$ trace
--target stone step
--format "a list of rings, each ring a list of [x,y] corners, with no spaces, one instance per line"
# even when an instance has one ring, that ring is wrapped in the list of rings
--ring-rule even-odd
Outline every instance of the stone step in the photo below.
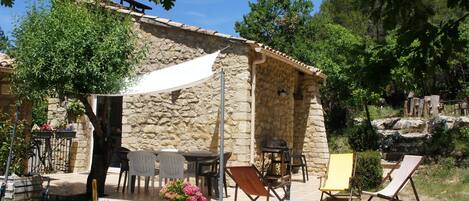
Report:
[[[383,168],[384,169],[390,169],[394,168],[397,163],[396,161],[389,161],[382,159],[381,161],[381,165]]]

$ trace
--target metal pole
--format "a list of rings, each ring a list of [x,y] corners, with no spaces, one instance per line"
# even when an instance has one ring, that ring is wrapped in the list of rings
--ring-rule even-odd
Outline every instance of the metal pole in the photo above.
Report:
[[[221,85],[220,98],[220,144],[219,169],[220,167],[219,171],[218,192],[218,200],[221,201],[223,200],[223,196],[224,172],[224,97],[225,83],[224,76],[224,72],[223,68],[221,68],[220,77]]]
[[[8,178],[9,174],[9,169],[10,169],[13,152],[13,148],[16,131],[18,119],[19,119],[19,104],[17,104],[16,107],[16,112],[15,121],[13,125],[13,129],[11,135],[9,151],[9,153],[6,166],[5,171],[4,181],[1,187],[0,197],[2,201],[5,194]]]

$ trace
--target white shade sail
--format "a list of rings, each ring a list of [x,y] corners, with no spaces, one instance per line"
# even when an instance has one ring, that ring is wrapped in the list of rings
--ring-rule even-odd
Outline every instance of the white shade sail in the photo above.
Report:
[[[99,96],[120,96],[141,94],[150,93],[167,92],[190,87],[198,84],[210,78],[213,74],[212,67],[220,51],[216,51],[215,53],[210,54],[199,57],[192,60],[158,70],[138,76],[135,83],[124,90],[117,94],[99,94]]]

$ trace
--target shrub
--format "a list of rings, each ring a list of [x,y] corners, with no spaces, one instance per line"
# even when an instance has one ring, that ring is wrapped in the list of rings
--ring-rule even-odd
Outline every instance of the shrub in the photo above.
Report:
[[[11,163],[11,167],[10,172],[18,175],[22,175],[24,168],[23,164],[23,160],[29,158],[31,151],[31,147],[29,143],[26,143],[25,136],[23,129],[24,127],[22,123],[19,123],[17,127],[17,131],[15,136],[13,150],[13,157]],[[0,114],[0,174],[4,176],[6,164],[9,153],[9,149],[11,140],[11,134],[13,127],[13,123],[9,115],[5,114]]]
[[[380,185],[382,180],[383,170],[381,164],[381,156],[379,152],[375,151],[368,151],[364,152],[359,152],[357,156],[355,175],[352,181],[353,187],[359,190],[370,190],[376,188]]]
[[[464,184],[469,184],[469,174],[466,175],[465,174],[461,180],[461,183]]]
[[[469,168],[469,158],[465,158],[461,160],[459,164],[461,168]]]
[[[455,138],[455,142],[454,140],[455,145],[455,149],[454,151],[464,157],[468,155],[469,155],[469,126],[464,126],[466,127],[459,128],[455,128],[453,132],[454,132]]]
[[[70,99],[67,105],[66,112],[67,110],[67,117],[70,122],[76,122],[77,118],[85,114],[85,109],[82,103],[75,99]]]
[[[458,158],[462,160],[469,152],[469,143],[467,143],[469,140],[469,127],[456,127],[449,129],[446,126],[446,122],[443,120],[436,120],[432,121],[431,128],[431,138],[427,139],[424,143],[421,149],[422,153],[428,156],[433,157],[454,157]]]
[[[32,125],[41,125],[45,123],[47,123],[47,119],[48,103],[47,99],[39,99],[34,101],[32,109]]]
[[[364,122],[359,125],[356,125],[350,128],[348,128],[346,132],[348,137],[348,141],[353,150],[357,151],[378,150],[380,142],[380,136],[376,131],[373,127],[369,128]]]
[[[444,121],[430,121],[432,122],[430,126],[431,136],[428,140],[425,141],[422,147],[422,151],[425,155],[430,156],[446,156],[450,154],[454,149],[455,148],[454,143],[454,136],[452,133],[452,129],[447,129]]]
[[[353,152],[348,142],[348,140],[346,136],[328,136],[328,144],[330,152],[331,153],[342,153]]]

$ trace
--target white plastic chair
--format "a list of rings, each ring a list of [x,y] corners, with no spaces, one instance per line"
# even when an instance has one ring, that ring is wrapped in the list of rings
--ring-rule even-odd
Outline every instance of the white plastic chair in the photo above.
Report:
[[[134,176],[140,176],[151,177],[152,187],[153,190],[154,188],[154,181],[156,174],[156,162],[157,158],[155,154],[151,152],[143,151],[130,151],[127,156],[129,161],[129,171],[128,178],[129,180],[128,191],[131,192],[131,177]],[[146,181],[145,183],[145,188],[148,188]]]
[[[175,153],[166,152],[162,152],[158,154],[157,159],[159,162],[160,171],[159,176],[159,187],[162,187],[162,180],[163,178],[168,179],[184,179],[184,168],[185,158],[181,154]]]
[[[195,175],[195,170],[196,162],[188,162],[187,165],[187,170],[185,170],[184,174],[188,182],[189,182],[190,177],[194,177],[195,179],[196,173]],[[166,152],[174,153],[179,152],[179,150],[174,148],[162,148],[164,149],[160,149],[159,153]]]

